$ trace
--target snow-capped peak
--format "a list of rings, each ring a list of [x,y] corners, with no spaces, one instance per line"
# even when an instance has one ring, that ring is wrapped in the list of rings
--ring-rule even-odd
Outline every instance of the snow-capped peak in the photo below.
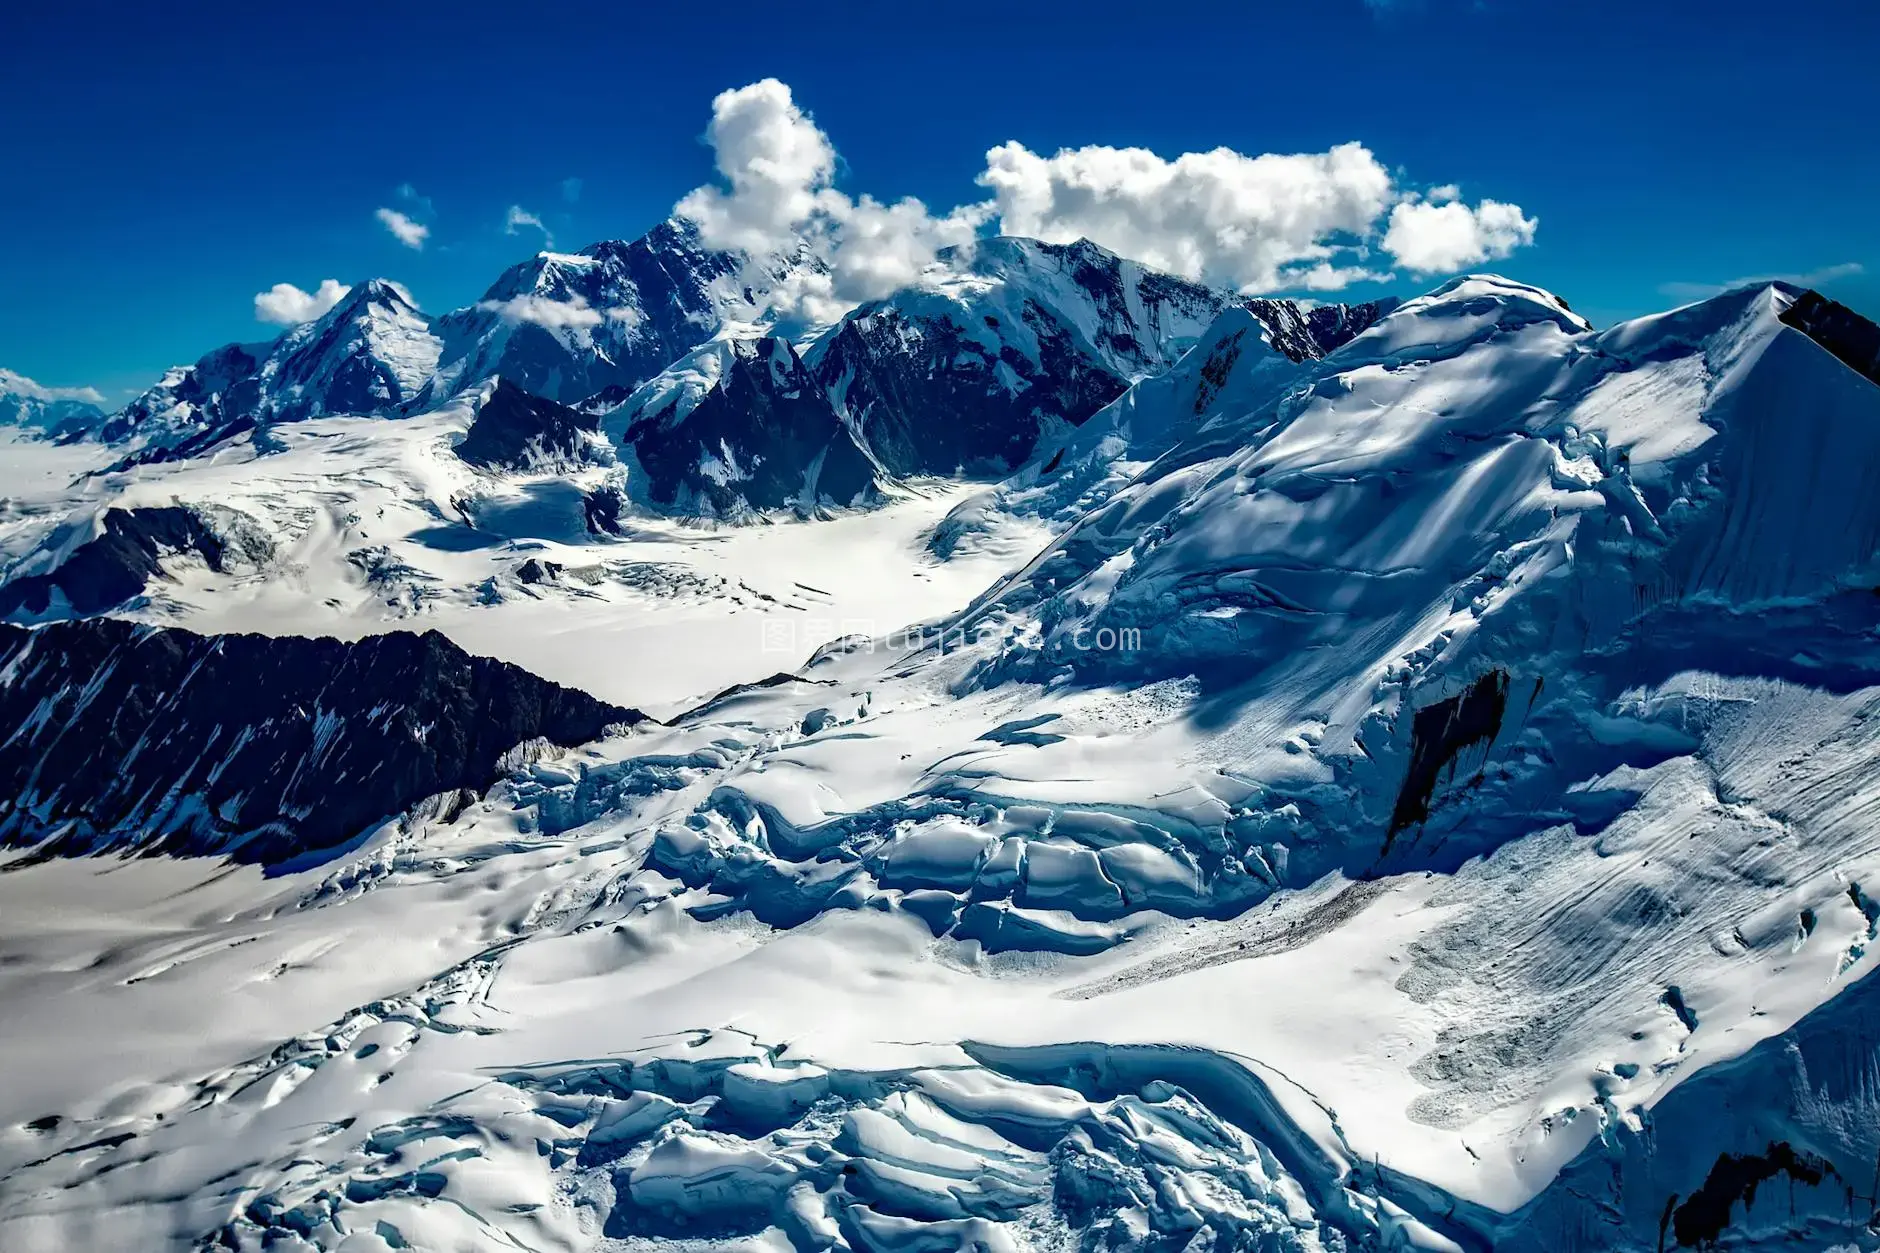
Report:
[[[0,426],[13,426],[43,432],[69,432],[90,427],[103,418],[104,396],[90,387],[64,388],[45,386],[11,369],[0,368]]]

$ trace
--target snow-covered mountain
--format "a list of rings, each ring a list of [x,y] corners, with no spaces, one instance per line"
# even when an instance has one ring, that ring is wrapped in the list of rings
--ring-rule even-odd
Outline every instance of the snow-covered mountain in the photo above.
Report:
[[[325,414],[390,414],[400,412],[428,383],[438,363],[440,344],[427,319],[397,284],[379,279],[359,284],[319,319],[294,327],[270,344],[227,345],[208,354],[192,366],[175,368],[97,430],[98,438],[171,458],[189,456],[235,434],[271,424],[297,421]]]
[[[608,391],[623,395],[713,335],[729,318],[755,316],[764,306],[765,278],[778,282],[796,268],[820,264],[805,251],[755,260],[702,248],[692,224],[672,218],[634,241],[604,241],[574,254],[543,253],[506,271],[480,301],[432,320],[418,311],[402,287],[382,279],[362,283],[317,321],[292,328],[274,342],[223,346],[189,366],[178,366],[109,420],[67,428],[66,434],[131,445],[130,462],[194,457],[223,440],[256,428],[328,414],[396,415],[432,409],[497,377],[548,400],[571,404]]]
[[[806,252],[755,259],[704,248],[692,223],[673,217],[634,241],[604,241],[572,254],[545,252],[506,271],[477,303],[439,317],[436,329],[445,344],[433,394],[440,399],[497,374],[544,398],[574,404],[611,388],[631,390],[713,335],[728,319],[749,318],[761,311],[768,286],[800,267],[820,264]]]
[[[607,417],[608,428],[634,455],[641,479],[638,491],[649,504],[680,513],[735,517],[753,510],[791,508],[808,515],[822,504],[841,506],[862,503],[874,489],[880,468],[831,404],[825,389],[788,340],[756,329],[743,333],[735,326],[641,387]]]
[[[933,535],[933,550],[945,556],[1001,530],[1014,517],[1044,518],[1061,530],[1116,492],[1176,444],[1201,438],[1230,447],[1243,437],[1242,421],[1307,376],[1311,364],[1340,348],[1396,306],[1395,300],[1304,308],[1292,301],[1257,299],[1232,306],[1216,318],[1192,348],[1164,372],[1140,379],[1112,402],[1073,429],[1035,448],[1028,464],[991,489],[960,503]]]
[[[0,368],[0,428],[15,427],[46,434],[86,429],[104,417],[102,398],[92,389],[60,389],[46,387],[12,370]]]
[[[968,262],[948,257],[933,281],[857,309],[817,342],[808,356],[837,410],[892,474],[1004,473],[1024,461],[1045,431],[1081,422],[1121,393],[1133,379],[1162,371],[1185,350],[1232,297],[1137,265],[1085,241],[1061,246],[1001,237],[977,244]]]
[[[194,684],[197,664],[298,694],[356,654],[324,640],[304,658],[86,621],[8,637],[0,675],[21,805],[0,884],[0,1059],[35,1082],[0,1086],[0,1244],[8,1248],[904,1250],[1489,1250],[1862,1247],[1871,1242],[1880,1030],[1868,981],[1880,956],[1880,328],[1814,294],[1771,283],[1599,331],[1547,292],[1493,276],[1463,278],[1395,308],[1214,307],[1165,337],[1173,296],[1100,345],[1100,299],[1020,295],[1008,268],[934,318],[895,315],[913,361],[946,334],[968,380],[1059,342],[1070,375],[1118,384],[1080,421],[1059,409],[996,495],[1004,527],[1054,531],[966,607],[869,623],[852,588],[879,584],[902,609],[981,544],[942,562],[878,543],[918,501],[801,525],[589,534],[582,494],[636,468],[462,454],[479,422],[500,450],[582,447],[596,415],[487,385],[427,414],[295,423],[267,455],[238,440],[213,464],[164,463],[94,479],[58,550],[145,537],[190,622],[227,621],[238,589],[132,511],[214,504],[266,523],[265,617],[345,598],[326,555],[437,589],[488,576],[487,640],[556,660],[596,614],[606,646],[582,658],[591,688],[724,656],[741,630],[766,652],[716,697],[564,751],[540,743],[491,763],[521,689],[461,680],[466,659],[436,644],[387,664],[447,676],[344,697],[368,748],[300,736],[308,698],[250,711]],[[832,349],[732,330],[635,393],[642,438],[690,474],[705,443],[819,431],[878,473],[898,473],[819,373]],[[339,851],[321,865],[60,859],[60,838],[135,845],[145,810],[181,814],[200,793],[229,834],[277,810]],[[316,792],[248,783],[254,737],[342,789],[381,752],[412,778],[321,815]],[[665,562],[630,617],[612,615],[622,554]],[[801,440],[773,473],[794,485],[814,459]],[[710,570],[758,595],[692,597]],[[963,309],[999,338],[968,353]],[[672,631],[631,636],[629,623],[670,611]],[[455,802],[410,802],[439,776]]]
[[[465,462],[491,471],[522,473],[613,462],[613,448],[599,437],[600,422],[595,415],[536,396],[500,377],[482,388],[472,407],[473,419],[462,440],[455,445],[454,453]]]
[[[1223,293],[1144,268],[1085,241],[1063,246],[1001,237],[948,256],[921,282],[881,301],[863,304],[798,348],[773,338],[767,326],[734,323],[634,391],[608,417],[608,430],[638,453],[647,499],[658,506],[723,513],[856,502],[872,481],[956,474],[1004,475],[1025,462],[1044,441],[1058,441],[1144,378],[1160,375],[1197,340],[1221,311],[1241,303]],[[1288,368],[1321,355],[1376,317],[1377,308],[1333,306],[1309,313],[1286,301],[1251,301],[1267,350]]]

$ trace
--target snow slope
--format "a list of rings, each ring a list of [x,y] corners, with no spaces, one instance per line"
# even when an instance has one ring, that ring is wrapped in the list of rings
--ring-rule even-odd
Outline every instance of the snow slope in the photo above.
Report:
[[[0,1245],[77,1247],[1025,1250],[1840,1247],[1870,1244],[1876,1056],[1871,1014],[1880,728],[1880,390],[1827,310],[1774,284],[1597,332],[1544,291],[1477,275],[1410,302],[1281,384],[1256,371],[1192,433],[1191,376],[1105,433],[1178,432],[1173,443],[960,613],[790,652],[797,669],[573,751],[538,756],[462,813],[389,823],[357,854],[269,881],[199,863],[46,862],[0,873],[2,1054],[37,1081],[0,1091]],[[192,467],[226,502],[354,440],[352,490],[403,474],[486,533],[529,479],[482,479],[448,452],[470,402],[424,419],[301,423],[286,454]],[[950,498],[827,522],[704,533],[754,571],[786,554],[885,585]],[[337,550],[383,524],[400,561],[419,532],[402,484],[321,543]],[[633,652],[684,667],[720,638],[691,622]]]

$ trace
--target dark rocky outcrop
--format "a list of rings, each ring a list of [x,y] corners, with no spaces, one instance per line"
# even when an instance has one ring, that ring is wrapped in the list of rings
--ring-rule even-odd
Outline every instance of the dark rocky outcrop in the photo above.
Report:
[[[55,593],[61,594],[76,614],[95,614],[113,609],[144,593],[151,578],[163,578],[159,557],[186,552],[198,554],[213,571],[225,572],[225,543],[194,510],[181,506],[110,509],[103,516],[101,533],[74,550],[57,568],[45,574],[16,578],[0,588],[0,617],[18,614],[41,615],[53,607]]]
[[[1491,743],[1500,730],[1506,707],[1509,679],[1505,671],[1493,670],[1481,676],[1462,693],[1418,709],[1413,718],[1409,765],[1395,802],[1389,828],[1389,838],[1428,820],[1433,794],[1443,774],[1468,747]]]
[[[1739,1202],[1746,1207],[1753,1206],[1760,1185],[1782,1176],[1807,1186],[1817,1186],[1838,1175],[1831,1164],[1807,1152],[1799,1152],[1786,1142],[1774,1142],[1762,1154],[1720,1154],[1701,1187],[1680,1205],[1674,1197],[1667,1206],[1670,1230],[1679,1247],[1714,1248],[1731,1223],[1732,1212]]]
[[[602,535],[618,535],[622,533],[622,515],[626,503],[623,493],[615,486],[603,486],[583,495],[584,528],[591,534]]]
[[[571,746],[600,736],[609,725],[642,721],[643,715],[552,683],[507,663],[469,655],[437,633],[393,633],[357,641],[248,635],[207,636],[109,619],[91,619],[31,629],[0,625],[0,840],[62,854],[124,849],[215,856],[272,866],[340,850],[381,822],[432,796],[492,785],[504,753],[533,739]]]
[[[531,394],[501,378],[481,405],[466,435],[453,450],[462,461],[488,469],[517,472],[568,465],[594,459],[598,451],[589,437],[599,431],[599,417]]]
[[[1295,363],[1322,358],[1356,337],[1396,308],[1400,302],[1392,297],[1354,305],[1336,304],[1319,305],[1308,309],[1288,299],[1252,298],[1244,302],[1245,307],[1267,328],[1271,344]]]
[[[1791,305],[1779,315],[1783,323],[1804,333],[1839,360],[1870,381],[1880,386],[1880,327],[1850,309],[1810,289],[1800,293]]]

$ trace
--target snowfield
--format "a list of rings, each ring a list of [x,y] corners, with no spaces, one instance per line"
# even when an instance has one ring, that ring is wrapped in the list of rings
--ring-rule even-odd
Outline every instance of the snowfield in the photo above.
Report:
[[[144,593],[111,613],[203,631],[358,636],[417,627],[655,717],[577,748],[517,752],[486,795],[395,815],[357,848],[311,866],[37,855],[19,838],[0,875],[0,1249],[62,1249],[1122,1251],[1876,1248],[1880,1027],[1869,983],[1880,921],[1880,397],[1860,321],[1784,284],[1757,286],[1601,332],[1541,289],[1475,275],[1403,304],[1318,360],[1239,308],[1223,311],[1183,359],[1047,442],[998,485],[915,479],[877,508],[723,528],[630,508],[597,532],[591,502],[633,468],[610,458],[494,473],[456,456],[480,392],[413,416],[312,417],[205,454],[63,481],[85,453],[7,444],[6,582],[53,576],[122,518],[185,505],[213,536],[162,548]],[[72,617],[74,580],[16,621]]]

